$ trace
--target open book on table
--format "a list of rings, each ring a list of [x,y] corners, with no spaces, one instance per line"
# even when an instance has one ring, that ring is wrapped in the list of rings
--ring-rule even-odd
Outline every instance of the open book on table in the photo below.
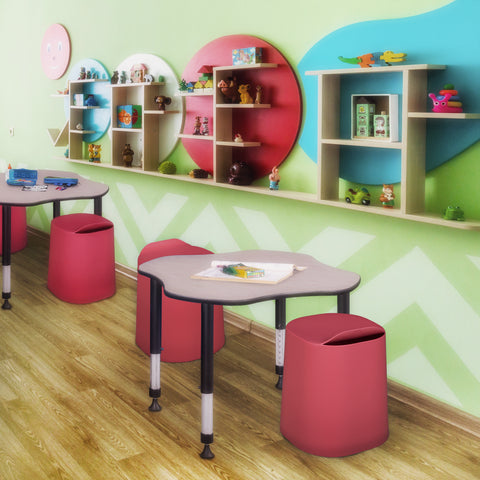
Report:
[[[221,261],[212,261],[210,267],[198,273],[191,276],[191,278],[198,279],[226,281],[233,281],[245,283],[275,284],[280,282],[291,276],[296,269],[298,271],[305,270],[306,267],[297,266],[293,264],[279,263],[268,263],[250,262],[246,261],[242,262],[236,261],[221,260]],[[224,273],[224,270],[229,271],[239,267],[240,265],[243,267],[251,267],[252,275],[246,275]]]

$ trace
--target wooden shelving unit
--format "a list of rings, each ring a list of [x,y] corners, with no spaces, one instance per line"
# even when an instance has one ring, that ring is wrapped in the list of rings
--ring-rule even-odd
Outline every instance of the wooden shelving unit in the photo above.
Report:
[[[449,221],[425,212],[425,159],[427,119],[434,119],[480,119],[480,113],[443,114],[426,111],[427,87],[428,72],[447,69],[445,65],[403,65],[385,67],[358,69],[343,69],[310,71],[305,74],[318,77],[318,166],[317,203],[350,209],[456,228],[480,230],[480,221]],[[402,95],[402,140],[397,142],[390,142],[370,140],[354,140],[340,138],[340,124],[339,111],[342,77],[353,75],[380,75],[394,72],[401,76],[403,88]],[[393,209],[371,206],[366,207],[347,203],[339,197],[339,166],[342,146],[361,148],[396,149],[399,153],[401,169],[401,205]]]

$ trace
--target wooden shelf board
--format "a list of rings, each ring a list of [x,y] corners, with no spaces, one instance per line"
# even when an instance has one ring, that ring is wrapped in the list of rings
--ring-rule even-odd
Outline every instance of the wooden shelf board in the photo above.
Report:
[[[356,67],[340,69],[317,70],[313,71],[306,71],[305,74],[313,76],[326,74],[327,75],[337,74],[341,75],[350,74],[367,74],[378,73],[401,72],[409,70],[446,70],[446,65],[413,64],[411,65],[407,64],[405,65],[396,65],[381,67],[362,68]]]
[[[480,113],[447,113],[425,112],[409,112],[407,117],[415,118],[438,119],[480,119]]]
[[[81,106],[71,105],[70,107],[71,109],[80,110],[84,110],[99,109],[103,107],[98,106]]]
[[[141,83],[133,83],[115,84],[111,84],[109,85],[113,88],[129,88],[141,86],[164,86],[166,82],[143,82]]]
[[[87,83],[104,82],[109,82],[109,80],[107,79],[80,79],[76,80],[71,80],[70,83]]]
[[[182,91],[177,92],[176,95],[179,96],[191,97],[200,96],[213,96],[214,91],[212,90],[214,89],[209,89],[209,91],[188,92]]]
[[[199,140],[210,140],[210,141],[214,139],[214,137],[210,135],[201,135],[185,134],[181,134],[183,133],[177,135],[179,136],[177,137],[181,138]]]
[[[176,114],[181,113],[177,110],[146,110],[145,109],[144,114],[149,115],[161,115]]]
[[[70,133],[73,134],[92,134],[96,133],[95,131],[87,130],[70,130]]]
[[[219,71],[240,70],[252,69],[263,68],[277,68],[279,64],[271,63],[258,63],[256,64],[236,65],[226,66],[222,66],[214,67],[213,71]]]
[[[116,127],[112,127],[112,131],[117,132],[136,133],[141,133],[143,132],[143,128],[126,128]]]
[[[216,104],[216,108],[235,109],[267,109],[271,108],[271,104]]]
[[[224,141],[216,141],[216,145],[220,146],[239,147],[256,147],[261,146],[261,142],[244,142]]]
[[[402,142],[391,142],[383,140],[355,139],[320,139],[321,143],[326,144],[337,145],[361,147],[384,148],[391,149],[400,149],[404,146]]]

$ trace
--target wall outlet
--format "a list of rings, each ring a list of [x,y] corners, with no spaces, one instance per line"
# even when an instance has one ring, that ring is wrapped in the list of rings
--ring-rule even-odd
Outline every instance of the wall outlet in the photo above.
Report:
[[[14,127],[10,127],[9,129],[9,133],[12,138],[14,135]]]

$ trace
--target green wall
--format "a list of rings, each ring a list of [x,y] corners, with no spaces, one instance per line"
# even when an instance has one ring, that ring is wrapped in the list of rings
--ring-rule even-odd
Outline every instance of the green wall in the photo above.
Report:
[[[61,101],[49,95],[65,86],[65,76],[57,81],[48,80],[41,69],[39,50],[43,34],[51,23],[62,23],[69,32],[72,44],[71,66],[85,58],[95,58],[112,71],[122,60],[135,53],[154,53],[170,64],[179,77],[195,51],[218,37],[231,34],[257,35],[276,46],[295,67],[307,50],[326,35],[339,28],[358,21],[393,18],[420,14],[451,3],[444,0],[407,0],[400,2],[341,0],[330,3],[317,0],[299,0],[295,3],[276,0],[245,0],[236,6],[215,0],[203,3],[188,1],[180,3],[141,0],[134,3],[121,0],[71,2],[50,0],[40,2],[0,0],[1,79],[0,98],[0,170],[8,166],[72,170],[92,179],[109,183],[110,191],[104,202],[104,214],[115,223],[117,261],[135,269],[138,253],[148,242],[175,237],[219,252],[255,248],[281,249],[308,253],[329,264],[358,272],[363,282],[352,296],[351,311],[380,323],[387,329],[388,373],[391,378],[480,417],[480,354],[477,346],[480,335],[480,306],[478,288],[480,281],[479,234],[340,209],[137,174],[67,163],[61,159],[63,148],[54,148],[46,132],[47,127],[61,127],[65,120]],[[468,172],[468,187],[474,194],[468,206],[480,217],[478,202],[478,144],[428,175],[427,192],[433,191],[426,204],[435,205],[435,185],[448,185],[450,178],[461,178],[462,172]],[[316,167],[297,145],[281,167],[281,187],[311,191]],[[335,309],[335,300],[311,298],[287,301],[287,318]],[[271,301],[234,310],[260,323],[273,327],[274,308]],[[51,205],[29,209],[29,224],[48,232],[51,218]],[[184,173],[194,166],[180,143],[170,157]],[[63,213],[92,210],[90,202],[69,202],[63,208]],[[109,152],[109,139],[104,137],[105,152]],[[15,136],[9,136],[9,127],[15,127]]]

